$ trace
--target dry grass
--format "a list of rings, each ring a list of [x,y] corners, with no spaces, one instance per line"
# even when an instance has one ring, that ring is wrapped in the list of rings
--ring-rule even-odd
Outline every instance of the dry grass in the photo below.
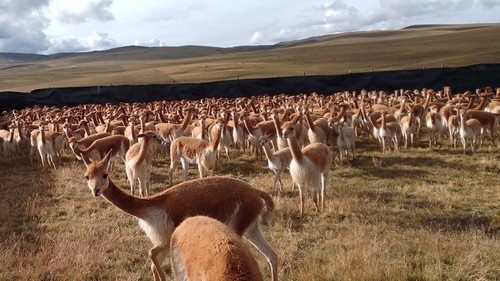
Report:
[[[463,156],[461,152],[445,146],[431,151],[422,148],[398,153],[381,154],[371,140],[362,139],[359,143],[357,160],[332,168],[325,212],[319,214],[314,211],[310,197],[306,202],[306,215],[299,218],[297,191],[292,191],[290,175],[284,175],[285,192],[271,191],[273,175],[266,167],[266,162],[247,155],[233,155],[234,160],[219,166],[214,173],[237,176],[272,194],[277,207],[272,226],[264,228],[266,236],[279,255],[279,275],[281,280],[500,280],[500,187],[498,183],[500,164],[498,149],[484,148],[475,155]],[[150,244],[133,218],[121,212],[102,198],[92,198],[83,177],[84,165],[66,153],[63,167],[55,171],[43,171],[39,168],[31,169],[27,160],[23,159],[14,164],[4,159],[0,162],[1,179],[0,190],[0,280],[152,280],[147,255]],[[152,189],[155,193],[164,190],[168,160],[161,156],[155,164]],[[119,168],[112,176],[117,184],[128,189],[123,167]],[[254,251],[263,272],[268,276],[269,271],[263,257]],[[180,181],[181,171],[174,173],[176,182]],[[196,178],[196,171],[192,168],[190,178]],[[163,268],[170,274],[170,267],[167,262]]]
[[[1,79],[0,91],[10,91],[29,92],[35,89],[47,88],[104,85],[155,84],[184,83],[194,83],[227,80],[296,76],[331,75],[376,71],[468,66],[475,64],[500,63],[500,24],[495,24],[443,26],[389,31],[376,31],[352,33],[318,41],[314,41],[268,50],[232,52],[228,50],[215,51],[211,48],[200,47],[133,49],[126,51],[120,50],[79,54],[75,57],[40,61],[16,62],[0,60]]]
[[[272,194],[277,207],[272,225],[263,230],[280,257],[279,274],[281,280],[500,280],[500,186],[498,182],[500,171],[499,148],[484,147],[475,155],[463,156],[461,151],[444,145],[432,151],[421,148],[395,153],[382,154],[372,140],[363,139],[359,142],[356,161],[332,168],[325,212],[318,214],[314,212],[310,197],[306,202],[306,216],[299,218],[297,190],[292,190],[290,175],[284,175],[285,192],[281,194],[272,189],[273,177],[264,160],[256,160],[251,156],[234,154],[231,162],[221,164],[214,173],[239,177]],[[449,66],[500,62],[499,44],[500,28],[499,24],[486,27],[451,28],[447,27],[389,32],[370,32],[343,36],[334,39],[277,50],[208,56],[186,59],[137,58],[132,61],[81,57],[76,60],[60,60],[31,64],[2,71],[0,90],[30,91],[36,88],[118,84],[136,84],[209,81],[279,76],[322,75],[370,71]],[[13,161],[0,158],[0,280],[151,280],[147,251],[151,245],[134,220],[101,198],[92,198],[83,177],[84,166],[68,153],[64,158],[64,166],[56,171],[31,168],[27,159]],[[161,192],[165,187],[168,160],[161,156],[155,164],[152,177],[152,192]],[[112,177],[118,185],[128,189],[124,168],[119,165]],[[269,271],[263,257],[254,251],[263,272],[267,275]],[[181,173],[176,171],[174,178],[179,183]],[[190,178],[196,178],[196,171],[192,168]],[[170,267],[167,262],[163,268],[170,274]]]

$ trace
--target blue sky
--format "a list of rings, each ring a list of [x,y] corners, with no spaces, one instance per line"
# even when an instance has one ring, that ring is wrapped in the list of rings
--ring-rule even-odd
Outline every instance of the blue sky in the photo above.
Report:
[[[500,23],[500,0],[419,0],[411,1],[389,0],[340,0],[328,1],[264,0],[240,1],[214,0],[210,1],[192,0],[175,1],[167,0],[0,0],[0,52],[10,52],[48,54],[64,52],[84,52],[94,50],[101,50],[130,45],[153,46],[169,46],[198,45],[224,47],[248,45],[274,44],[278,42],[300,39],[319,35],[359,31],[399,29],[409,25],[420,24]]]

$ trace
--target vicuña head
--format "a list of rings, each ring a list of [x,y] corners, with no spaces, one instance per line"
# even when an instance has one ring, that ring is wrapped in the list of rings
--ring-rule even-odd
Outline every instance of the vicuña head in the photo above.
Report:
[[[92,163],[84,154],[79,154],[85,164],[87,168],[85,176],[87,180],[88,186],[95,197],[100,196],[109,185],[108,171],[110,162],[109,160],[113,150],[110,150],[101,161],[94,162],[93,165],[89,165]]]

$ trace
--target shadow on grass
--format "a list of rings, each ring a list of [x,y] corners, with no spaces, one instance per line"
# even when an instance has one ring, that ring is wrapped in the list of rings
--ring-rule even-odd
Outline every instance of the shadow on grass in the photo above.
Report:
[[[420,156],[412,156],[414,155],[409,156],[403,155],[404,156],[397,155],[393,155],[395,156],[384,157],[382,161],[384,161],[386,167],[397,166],[405,166],[419,168],[440,168],[448,166],[455,165],[442,159],[434,157]]]
[[[490,237],[498,237],[500,234],[500,218],[492,216],[477,215],[469,213],[454,213],[440,216],[422,216],[420,220],[421,224],[435,231],[444,232],[460,232],[472,230],[478,230]]]
[[[404,229],[417,229],[422,228],[430,230],[434,232],[448,232],[452,233],[476,230],[484,233],[490,237],[498,237],[500,234],[500,218],[493,212],[489,215],[457,210],[451,211],[445,211],[446,206],[446,202],[437,202],[426,197],[413,194],[403,194],[399,191],[395,190],[378,190],[358,192],[359,198],[366,199],[372,202],[376,202],[373,208],[370,209],[375,213],[368,213],[361,214],[367,221],[374,223],[379,222],[372,222],[372,218],[379,218],[381,215],[385,220],[392,221]],[[381,204],[386,206],[381,208]],[[397,205],[397,208],[392,207]],[[380,214],[375,214],[380,211]]]
[[[159,173],[155,171],[152,171],[150,175],[150,182],[153,183],[163,183],[167,184],[169,183],[168,172],[164,173]]]
[[[259,174],[268,173],[266,172],[272,173],[267,167],[267,162],[264,162],[264,160],[253,160],[256,162],[251,162],[251,165],[249,162],[237,159],[217,164],[216,170],[217,174],[227,174],[236,175],[249,176]]]
[[[477,164],[473,161],[463,161],[461,157],[453,156],[448,157],[432,155],[433,156],[424,156],[405,154],[396,154],[391,155],[375,154],[371,156],[364,155],[355,159],[348,167],[353,169],[345,171],[341,171],[341,176],[353,177],[356,176],[371,177],[379,179],[397,179],[424,180],[432,176],[435,170],[452,169],[456,171],[469,171],[477,169]]]
[[[288,226],[291,230],[295,232],[299,232],[306,229],[310,224],[315,222],[318,218],[318,214],[315,210],[312,204],[306,204],[304,213],[301,217],[299,207],[288,209],[279,209],[275,210],[273,216],[275,219],[279,217],[282,220],[286,220]]]
[[[406,194],[402,195],[400,191],[382,190],[379,189],[375,190],[366,190],[358,191],[357,194],[358,197],[364,199],[368,199],[371,201],[382,202],[380,203],[389,204],[395,202],[401,203],[405,201],[411,201],[413,203],[416,198],[414,196]],[[424,203],[420,205],[425,205]]]
[[[420,169],[404,170],[397,168],[384,168],[382,169],[372,169],[366,170],[366,174],[381,179],[402,179],[419,180],[429,175],[430,173],[424,170]]]
[[[428,159],[410,159],[399,161],[401,158],[391,157],[371,157],[363,156],[357,158],[348,166],[355,169],[350,169],[346,171],[341,171],[339,176],[348,177],[356,177],[360,176],[364,177],[380,179],[421,179],[431,174],[424,168],[428,168],[428,164],[422,162],[432,161]]]
[[[17,165],[12,165],[11,159],[0,159],[0,168],[2,180],[0,186],[0,205],[2,209],[0,212],[0,239],[3,241],[10,241],[14,236],[20,251],[35,252],[40,246],[40,238],[43,234],[45,228],[40,222],[40,210],[45,207],[54,203],[53,169],[42,169],[41,166],[31,167],[28,159],[16,159]]]

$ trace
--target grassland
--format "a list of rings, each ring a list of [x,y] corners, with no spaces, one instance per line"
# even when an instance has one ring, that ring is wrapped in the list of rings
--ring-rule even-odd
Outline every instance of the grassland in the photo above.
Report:
[[[387,31],[358,32],[311,39],[279,46],[264,46],[260,49],[244,47],[229,49],[189,46],[173,48],[141,48],[133,47],[104,51],[34,59],[3,59],[0,53],[0,91],[30,92],[35,89],[61,87],[106,85],[183,83],[259,78],[312,75],[326,75],[389,70],[402,70],[441,67],[455,67],[486,63],[500,63],[500,24],[484,24],[482,25],[464,25],[436,26]]]
[[[444,142],[441,147],[433,150],[419,148],[395,153],[382,154],[373,140],[363,136],[359,141],[357,159],[345,165],[335,165],[331,171],[326,210],[320,214],[314,212],[310,197],[306,203],[306,215],[300,219],[298,209],[298,191],[291,189],[290,175],[283,177],[287,190],[281,194],[271,189],[273,177],[264,160],[256,160],[252,156],[233,154],[233,160],[220,164],[213,174],[235,176],[271,193],[277,207],[272,225],[263,229],[266,236],[279,255],[279,276],[281,280],[500,280],[500,158],[499,149],[487,145],[474,155],[464,155]],[[448,26],[377,32],[356,33],[293,44],[271,50],[217,53],[213,50],[190,50],[186,53],[165,54],[163,49],[139,50],[135,49],[84,54],[75,57],[26,62],[0,60],[0,91],[29,91],[40,88],[117,84],[139,84],[227,80],[239,78],[251,78],[342,73],[468,65],[483,63],[500,63],[500,25]],[[93,198],[83,178],[84,165],[67,152],[63,157],[64,166],[55,171],[31,168],[27,159],[0,160],[0,280],[152,280],[147,255],[150,244],[134,219],[120,211],[101,198]],[[155,162],[152,177],[152,190],[155,194],[165,189],[168,160],[163,155]],[[119,186],[126,187],[127,183],[123,167],[119,165],[112,178]],[[263,272],[268,276],[268,268],[262,256],[254,251]],[[420,147],[425,147],[426,137],[421,137]],[[167,262],[163,268],[170,274],[170,267]],[[190,178],[196,178],[196,172],[192,168]],[[179,183],[180,171],[174,175]]]
[[[271,189],[273,176],[264,160],[257,160],[252,156],[233,153],[233,160],[219,164],[214,174],[236,176],[272,194],[277,207],[272,225],[264,229],[265,235],[279,255],[279,276],[281,280],[500,280],[500,186],[498,182],[500,171],[500,156],[497,148],[486,145],[475,155],[463,155],[461,151],[448,147],[446,140],[440,148],[432,150],[421,148],[383,154],[373,140],[363,136],[358,143],[358,151],[356,160],[343,165],[336,164],[331,170],[326,209],[323,213],[315,213],[310,197],[306,202],[306,215],[300,219],[298,208],[298,191],[291,189],[291,180],[288,174],[283,178],[287,190],[281,194]],[[83,178],[84,165],[68,153],[63,156],[64,166],[55,171],[30,168],[28,160],[0,160],[0,280],[152,280],[146,255],[151,244],[139,228],[136,221],[101,198],[93,198]],[[155,162],[152,177],[152,189],[154,193],[164,190],[168,160],[163,155]],[[117,165],[118,169],[111,177],[118,185],[128,189],[123,165]],[[253,250],[262,271],[268,276],[269,270],[262,256]],[[180,181],[181,172],[174,173],[176,183]],[[170,265],[166,263],[163,269],[170,275]],[[196,178],[196,169],[191,169],[190,178]],[[421,147],[426,143],[423,137],[420,142]]]

